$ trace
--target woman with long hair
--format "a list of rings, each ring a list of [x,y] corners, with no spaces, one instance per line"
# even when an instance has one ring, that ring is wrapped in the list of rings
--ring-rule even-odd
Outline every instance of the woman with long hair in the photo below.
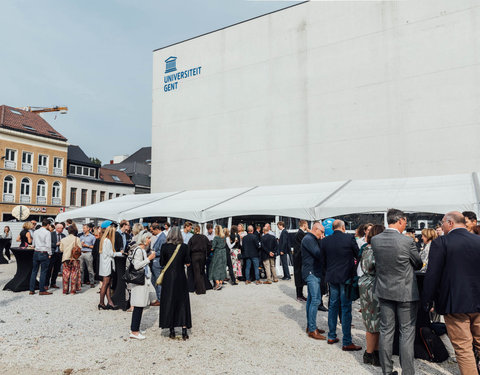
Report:
[[[104,233],[104,229],[100,227],[95,227],[93,233],[94,237],[95,235],[95,240],[92,251],[93,260],[94,268],[95,280],[100,281],[99,289],[98,293],[100,292],[103,278],[99,275],[99,269],[100,257],[99,250],[101,239]]]
[[[105,231],[101,239],[99,249],[100,258],[99,261],[99,275],[103,277],[103,281],[100,293],[100,302],[97,309],[110,309],[115,310],[119,307],[115,306],[111,298],[110,290],[112,269],[114,270],[114,256],[123,256],[123,251],[119,252],[115,252],[115,229],[113,226],[109,226]],[[105,295],[107,298],[107,305],[105,305]]]
[[[12,234],[9,226],[5,226],[2,234],[0,234],[0,239],[1,239],[3,243],[3,247],[5,251],[5,254],[10,262],[11,256],[10,251],[12,239]],[[0,254],[1,257],[4,254]]]
[[[200,233],[201,230],[199,225],[195,225],[194,230],[194,234],[190,239],[188,243],[189,250],[191,258],[192,268],[194,282],[195,294],[206,294],[205,279],[205,269],[206,259],[209,248],[209,242],[208,238],[204,235]]]
[[[226,243],[230,252],[230,256],[232,260],[232,265],[236,280],[235,281],[234,285],[239,285],[237,280],[243,276],[242,271],[242,266],[241,261],[239,257],[241,252],[240,245],[240,238],[238,234],[238,228],[236,225],[232,225],[230,233],[226,238]]]
[[[209,280],[215,281],[214,290],[221,290],[223,281],[226,277],[226,246],[225,235],[223,229],[221,225],[215,225],[215,236],[212,242],[213,257],[210,265],[209,274]]]
[[[162,284],[159,315],[159,328],[170,328],[170,338],[175,339],[175,327],[182,327],[182,337],[184,341],[189,338],[187,330],[192,327],[190,305],[187,279],[185,273],[185,265],[189,266],[191,262],[188,246],[183,243],[183,238],[179,227],[172,227],[168,233],[166,241],[161,247],[160,264],[163,269],[164,276]]]
[[[373,291],[376,275],[374,254],[371,245],[371,239],[375,236],[383,232],[385,228],[383,225],[373,225],[367,234],[366,239],[366,245],[364,246],[361,258],[361,267],[363,273],[358,282],[360,295],[360,301],[362,312],[362,316],[366,329],[366,339],[367,347],[363,357],[364,364],[371,364],[375,366],[380,366],[378,349],[380,317],[379,316],[379,304],[378,299],[374,296]]]
[[[72,251],[74,247],[81,247],[81,241],[76,235],[76,229],[71,226],[68,229],[68,234],[65,238],[61,239],[59,248],[62,253],[62,262],[63,268],[62,272],[63,288],[63,294],[69,294],[69,288],[70,290],[70,294],[76,294],[76,292],[80,290],[81,286],[80,265],[79,259],[74,259],[72,255]]]

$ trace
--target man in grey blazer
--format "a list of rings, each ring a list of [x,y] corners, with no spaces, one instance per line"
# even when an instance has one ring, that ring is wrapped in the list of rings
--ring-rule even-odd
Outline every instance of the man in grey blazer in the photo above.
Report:
[[[379,352],[383,374],[398,374],[393,372],[392,351],[396,317],[399,323],[400,335],[400,362],[403,375],[414,374],[414,348],[415,328],[419,297],[418,289],[414,271],[422,268],[422,261],[413,239],[402,234],[406,227],[406,216],[402,211],[395,209],[390,209],[387,213],[388,228],[382,233],[372,238],[371,242],[376,264],[376,283],[374,289],[374,293],[379,300],[380,312],[380,329]]]

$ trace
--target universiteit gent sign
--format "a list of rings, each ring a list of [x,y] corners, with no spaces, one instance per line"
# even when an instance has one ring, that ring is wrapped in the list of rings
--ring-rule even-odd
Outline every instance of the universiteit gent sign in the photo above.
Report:
[[[176,65],[177,57],[172,56],[165,60],[166,66],[165,70],[164,83],[164,92],[169,92],[178,89],[178,85],[181,80],[193,77],[201,74],[202,67],[200,66],[178,71]]]

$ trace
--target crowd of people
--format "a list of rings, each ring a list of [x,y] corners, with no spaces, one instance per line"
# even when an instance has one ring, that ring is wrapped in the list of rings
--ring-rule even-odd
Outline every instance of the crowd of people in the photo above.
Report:
[[[340,220],[333,221],[333,234],[325,238],[325,229],[321,223],[315,223],[301,242],[302,264],[302,273],[308,288],[308,297],[306,307],[308,337],[319,340],[326,340],[329,345],[339,341],[336,333],[337,317],[340,316],[342,331],[342,350],[353,351],[362,349],[352,342],[351,329],[352,300],[360,299],[361,311],[366,330],[366,349],[363,356],[364,363],[382,367],[383,374],[398,374],[393,369],[392,355],[396,345],[403,374],[414,374],[414,357],[440,362],[450,356],[450,360],[457,362],[462,375],[473,375],[478,373],[480,345],[480,240],[476,215],[472,212],[448,212],[437,229],[424,228],[419,237],[406,228],[407,216],[400,210],[392,209],[387,212],[387,229],[382,225],[365,224],[358,228],[355,236],[345,233],[345,223]],[[328,336],[316,324],[317,307],[322,298],[321,281],[327,282],[329,287]]]
[[[292,242],[283,222],[277,222],[278,235],[272,232],[270,225],[256,226],[232,225],[230,229],[207,223],[204,235],[201,226],[185,221],[183,228],[167,223],[154,223],[147,227],[137,222],[131,229],[127,221],[116,222],[104,221],[99,227],[85,223],[80,234],[74,222],[52,223],[45,219],[36,229],[36,223],[26,222],[17,240],[21,247],[34,246],[33,268],[29,294],[35,294],[36,276],[40,269],[39,295],[49,295],[52,288],[59,288],[56,284],[57,276],[62,268],[63,294],[76,294],[84,284],[92,288],[100,281],[98,309],[117,310],[111,295],[116,256],[127,256],[127,270],[141,275],[143,282],[129,281],[127,287],[132,314],[130,338],[145,339],[145,332],[140,330],[141,317],[145,306],[159,306],[159,327],[171,330],[169,337],[176,338],[175,327],[181,327],[183,340],[189,339],[188,331],[192,326],[189,293],[204,294],[208,288],[219,292],[228,280],[233,286],[244,280],[245,284],[270,284],[278,282],[276,260],[280,256],[284,280],[290,280],[289,263],[293,264],[297,301],[306,303],[307,336],[333,345],[340,341],[337,335],[337,319],[341,321],[342,351],[357,351],[363,349],[354,343],[351,335],[352,301],[359,299],[362,317],[366,330],[366,349],[363,355],[364,363],[382,367],[383,374],[394,374],[392,356],[396,345],[403,374],[414,374],[414,357],[419,357],[417,343],[423,340],[422,329],[432,326],[432,334],[440,338],[450,359],[457,362],[462,374],[477,374],[476,350],[480,352],[480,229],[474,212],[448,212],[437,229],[423,228],[419,236],[407,227],[407,217],[401,210],[392,209],[387,212],[387,228],[369,223],[360,226],[354,234],[347,234],[343,220],[333,220],[331,235],[325,236],[325,227],[318,221],[311,227],[302,219]],[[317,327],[317,313],[328,310],[328,333]],[[0,239],[11,239],[10,229],[6,227]],[[323,296],[328,295],[328,308],[323,305]],[[441,355],[434,359],[426,347],[431,360],[438,360]],[[307,299],[302,292],[306,284]],[[264,274],[265,281],[261,281],[260,272]]]

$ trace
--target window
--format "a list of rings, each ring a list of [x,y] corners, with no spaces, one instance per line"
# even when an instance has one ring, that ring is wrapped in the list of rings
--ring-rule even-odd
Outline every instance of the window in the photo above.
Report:
[[[75,188],[71,188],[70,195],[70,206],[76,206],[76,193],[77,189]]]
[[[63,160],[62,158],[54,157],[53,162],[53,174],[56,175],[63,175]]]
[[[116,195],[117,198],[121,196],[120,195],[118,192]]]
[[[25,129],[30,131],[34,131],[37,132],[35,131],[37,130],[32,127],[28,125],[24,124],[21,125],[25,128]]]
[[[96,190],[92,190],[91,195],[91,204],[95,204],[96,202],[96,195],[97,191]]]
[[[25,152],[25,150],[22,154],[22,170],[25,171],[31,171],[33,170],[32,166],[33,154],[30,152]]]
[[[117,182],[120,182],[121,181],[119,177],[115,175],[112,175],[112,179]]]
[[[4,167],[7,168],[12,169],[16,169],[16,150],[10,149],[7,148],[5,152],[5,158]]]
[[[109,193],[109,200],[113,199],[113,193]]]
[[[101,191],[100,194],[100,202],[103,202],[105,199],[105,191]]]
[[[46,155],[39,155],[38,166],[38,173],[48,174],[48,156]]]
[[[31,201],[31,195],[30,197],[31,191],[31,182],[29,178],[24,178],[21,180],[20,197],[20,203],[30,203]]]
[[[10,109],[10,113],[11,112],[17,115],[22,115],[22,113],[16,110]]]
[[[7,176],[4,178],[3,191],[3,201],[6,202],[14,202],[14,178],[11,176]]]
[[[39,180],[37,184],[37,204],[46,204],[46,193],[47,185],[45,181],[43,180]]]
[[[96,173],[95,168],[92,168],[75,165],[70,165],[69,168],[69,173],[72,174],[82,176],[95,178],[96,177]]]
[[[95,169],[91,168],[89,168],[89,173],[90,177],[95,177]]]
[[[52,186],[52,205],[61,205],[61,186],[60,182],[56,181],[55,181]]]
[[[87,205],[87,189],[82,189],[81,192],[81,205],[82,207]]]

